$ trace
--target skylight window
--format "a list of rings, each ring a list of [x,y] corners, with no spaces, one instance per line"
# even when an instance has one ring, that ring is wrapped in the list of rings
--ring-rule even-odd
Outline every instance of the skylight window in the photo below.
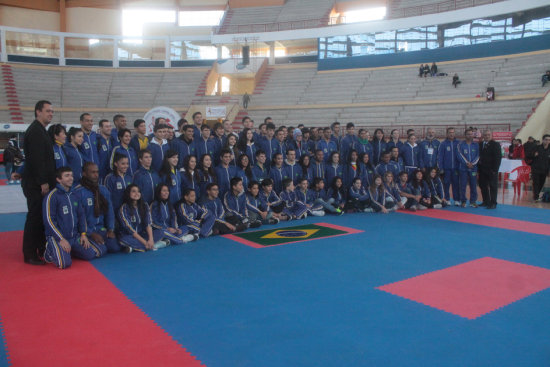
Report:
[[[180,12],[179,21],[179,26],[217,26],[219,25],[224,13],[223,9],[222,11],[184,11]]]
[[[383,19],[386,15],[386,7],[377,7],[375,8],[371,8],[359,10],[349,11],[345,12],[344,17],[344,23],[353,23],[370,21]]]

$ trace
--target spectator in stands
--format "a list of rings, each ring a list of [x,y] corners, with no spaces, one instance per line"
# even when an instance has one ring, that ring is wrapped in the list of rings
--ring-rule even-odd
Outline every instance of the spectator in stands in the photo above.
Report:
[[[83,132],[83,142],[79,148],[83,155],[86,162],[92,162],[99,165],[99,160],[97,146],[97,134],[93,130],[93,120],[92,116],[88,113],[83,113],[80,117],[80,122],[81,128]]]
[[[119,138],[118,131],[122,129],[126,129],[127,125],[127,120],[125,116],[120,114],[118,114],[113,117],[113,121],[114,127],[111,132],[111,135],[113,138],[117,143],[119,142]]]
[[[533,154],[533,161],[531,165],[532,171],[533,187],[533,191],[534,199],[537,203],[542,200],[539,196],[541,191],[544,186],[547,176],[550,176],[550,134],[545,134],[542,138],[542,145],[537,146]]]
[[[481,191],[483,203],[480,206],[486,206],[487,209],[496,209],[497,204],[498,182],[498,172],[502,157],[500,144],[493,140],[492,139],[492,133],[489,129],[483,132],[483,142],[481,142],[479,147],[480,153],[478,164],[478,168],[479,176],[478,180]]]
[[[201,131],[201,127],[203,124],[203,117],[201,112],[197,111],[192,116],[193,121],[194,125],[192,126],[194,131],[193,136],[194,140],[197,141],[200,139]]]
[[[541,80],[542,83],[542,87],[544,87],[546,83],[550,81],[550,70],[547,70],[545,74],[542,75]]]
[[[419,77],[423,77],[424,75],[424,64],[421,64],[419,68],[419,73],[418,75]]]
[[[145,120],[141,119],[136,119],[134,122],[134,127],[136,134],[132,138],[130,142],[130,146],[135,150],[136,154],[140,151],[148,148],[151,139],[146,135],[146,125]],[[154,129],[157,128],[158,125],[155,125]]]
[[[438,70],[438,68],[435,62],[433,62],[430,69],[430,73],[432,77],[437,76]]]
[[[111,134],[112,130],[112,126],[110,121],[106,119],[99,120],[99,134],[97,135],[98,143],[97,142],[98,150],[99,168],[100,178],[100,182],[104,182],[104,179],[108,173],[110,169],[110,155],[111,151],[115,145],[116,141]]]
[[[251,98],[250,97],[246,91],[242,98],[243,108],[246,109],[247,109],[249,103]]]
[[[457,73],[455,73],[452,79],[452,84],[456,89],[459,83],[460,85],[461,83],[461,82]]]

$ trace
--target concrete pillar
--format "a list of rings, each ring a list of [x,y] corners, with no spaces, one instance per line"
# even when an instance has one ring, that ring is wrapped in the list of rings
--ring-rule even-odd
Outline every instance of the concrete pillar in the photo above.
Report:
[[[269,61],[268,60],[269,65],[275,65],[275,42],[269,42],[269,48],[270,52]]]

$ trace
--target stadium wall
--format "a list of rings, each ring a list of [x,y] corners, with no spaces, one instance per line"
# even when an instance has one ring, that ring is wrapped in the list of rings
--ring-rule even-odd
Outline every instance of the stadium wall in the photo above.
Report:
[[[350,69],[379,67],[401,65],[405,65],[449,61],[478,58],[498,56],[536,51],[549,49],[550,45],[550,34],[546,35],[538,36],[514,40],[481,44],[476,45],[407,52],[394,54],[370,55],[342,58],[322,59],[318,60],[318,70],[323,71],[327,70]]]

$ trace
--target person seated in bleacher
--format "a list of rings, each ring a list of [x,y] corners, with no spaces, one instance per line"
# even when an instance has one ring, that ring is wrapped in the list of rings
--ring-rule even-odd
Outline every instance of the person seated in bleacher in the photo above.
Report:
[[[79,186],[75,187],[75,192],[79,199],[79,202],[83,209],[86,221],[89,238],[95,243],[101,245],[105,245],[108,252],[119,252],[121,248],[117,240],[115,233],[115,214],[111,199],[111,195],[106,187],[99,184],[99,170],[97,165],[92,162],[86,162],[83,167],[82,178]]]
[[[419,72],[418,75],[419,77],[423,77],[424,75],[424,64],[420,64],[419,69],[418,68]]]
[[[542,86],[543,88],[550,80],[550,70],[547,70],[545,74],[543,74],[541,78]]]
[[[435,62],[433,62],[430,69],[430,74],[432,77],[437,76],[438,70],[438,68]]]
[[[138,154],[138,158],[140,165],[138,169],[135,173],[133,177],[133,183],[138,185],[142,194],[142,198],[150,205],[154,199],[154,194],[156,186],[160,183],[160,178],[157,171],[153,170],[151,166],[152,162],[152,153],[147,149],[143,149]]]
[[[71,255],[75,256],[84,260],[90,260],[104,255],[107,251],[105,245],[95,243],[88,238],[86,220],[83,208],[80,204],[73,189],[73,175],[70,167],[61,167],[56,172],[56,187],[43,198],[43,220],[46,238],[46,248],[44,254],[45,261],[53,264],[61,270],[71,266],[72,262]]]
[[[457,73],[456,72],[453,76],[452,80],[452,84],[456,89],[459,83],[460,85],[461,83],[461,82]]]
[[[152,220],[152,226],[154,230],[158,230],[163,232],[163,236],[162,239],[167,240],[171,245],[182,244],[198,239],[198,235],[194,234],[189,234],[189,229],[186,225],[178,226],[176,212],[169,200],[170,193],[168,185],[161,183],[156,186],[153,201],[150,208]]]

